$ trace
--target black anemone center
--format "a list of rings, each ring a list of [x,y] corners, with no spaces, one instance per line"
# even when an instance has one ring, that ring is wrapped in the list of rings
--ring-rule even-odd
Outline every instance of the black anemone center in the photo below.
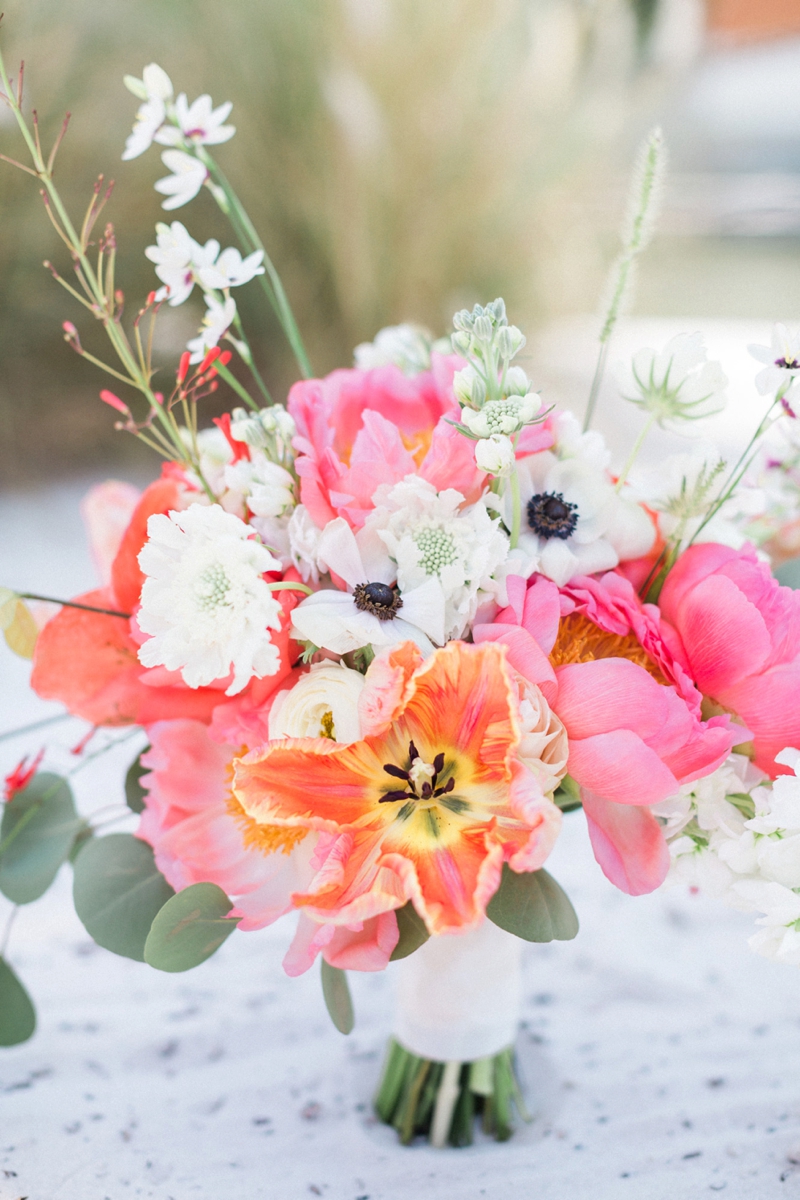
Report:
[[[544,493],[534,495],[528,503],[527,508],[528,523],[533,531],[539,536],[545,539],[555,538],[566,539],[574,532],[578,519],[577,504],[565,501],[562,493]]]
[[[393,619],[403,604],[402,598],[396,590],[387,584],[379,582],[373,582],[357,585],[354,589],[353,598],[358,610],[369,612],[383,621]]]
[[[800,361],[795,357],[788,359],[785,357],[775,360],[775,365],[784,369],[795,370],[800,368]]]

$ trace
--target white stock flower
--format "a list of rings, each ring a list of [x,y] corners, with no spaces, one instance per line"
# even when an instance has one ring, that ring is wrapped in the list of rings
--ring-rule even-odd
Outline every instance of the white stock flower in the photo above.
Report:
[[[283,444],[283,452],[291,446],[291,442],[296,432],[296,425],[292,417],[282,404],[274,404],[255,413],[236,407],[232,413],[231,432],[234,439],[242,441],[251,447],[265,448],[275,439]]]
[[[756,345],[749,345],[748,350],[752,357],[766,365],[754,378],[759,394],[764,395],[791,388],[800,372],[800,333],[788,329],[784,324],[778,323],[773,328],[770,346]]]
[[[677,335],[659,352],[649,347],[640,349],[633,357],[630,368],[621,368],[620,385],[624,398],[653,415],[663,427],[680,427],[682,423],[712,415],[722,410],[726,401],[725,391],[728,381],[718,361],[708,361],[702,335],[695,333]]]
[[[187,142],[203,145],[221,144],[233,137],[236,131],[234,126],[228,126],[224,124],[232,109],[232,102],[225,102],[214,110],[211,98],[208,94],[201,95],[189,106],[186,94],[181,92],[176,99],[173,114],[176,125],[169,125],[160,130],[155,140],[164,145],[179,146]]]
[[[207,294],[204,298],[207,306],[207,310],[197,337],[187,342],[187,349],[191,352],[190,363],[194,364],[201,363],[208,351],[216,346],[230,327],[236,315],[236,304],[232,298],[228,297],[221,301],[211,294]]]
[[[208,170],[198,159],[181,150],[173,149],[162,152],[161,160],[172,174],[157,181],[154,185],[156,191],[168,197],[162,204],[163,209],[172,210],[189,202],[197,195],[208,177]]]
[[[271,708],[269,718],[269,740],[287,737],[302,738],[315,738],[326,737],[341,743],[351,743],[361,739],[361,724],[359,714],[359,699],[365,683],[364,675],[339,663],[324,662],[313,664],[308,673],[302,676],[292,689],[278,693]]]
[[[152,515],[148,521],[148,539],[137,559],[145,577],[137,621],[142,631],[152,636],[139,648],[139,659],[145,667],[163,666],[182,675],[189,688],[203,687],[234,673],[226,695],[234,695],[242,690],[253,676],[259,678],[276,673],[280,666],[280,653],[270,639],[269,630],[280,630],[282,609],[262,575],[281,566],[263,546],[252,538],[249,526],[217,505],[206,506],[195,504],[183,511]]]
[[[128,137],[122,158],[126,161],[137,157],[149,148],[166,118],[166,104],[173,96],[173,87],[168,75],[157,64],[153,63],[144,68],[143,78],[139,80],[131,76],[124,76],[125,86],[139,99],[143,101],[137,112],[132,133]]]
[[[480,438],[475,444],[475,460],[479,469],[493,476],[499,477],[509,475],[514,467],[515,461],[515,453],[513,444],[509,438],[502,434],[495,434],[487,438]]]
[[[466,507],[463,495],[452,488],[438,493],[432,484],[416,476],[409,476],[392,487],[383,484],[375,493],[376,507],[365,522],[364,533],[375,533],[383,542],[396,565],[398,586],[403,596],[431,580],[440,591],[445,605],[444,638],[461,637],[473,619],[482,599],[497,592],[498,586],[492,577],[508,556],[509,544],[497,521],[492,519],[483,500]]]
[[[288,523],[289,550],[292,563],[305,583],[317,584],[321,575],[328,569],[319,561],[318,552],[322,531],[314,522],[303,503],[296,506]]]
[[[517,460],[522,516],[522,530],[518,546],[537,561],[539,571],[562,587],[576,576],[612,569],[620,562],[646,554],[655,539],[655,528],[639,504],[616,492],[605,469],[608,453],[600,436],[582,435],[573,414],[560,413],[555,421],[556,441],[553,448]],[[508,528],[512,518],[510,489],[506,489],[502,502],[505,522]]]
[[[225,482],[227,487],[242,494],[251,512],[257,517],[280,517],[293,507],[295,502],[293,477],[285,468],[271,461],[261,452],[253,451],[250,459],[244,458],[225,467]]]
[[[408,376],[413,376],[430,368],[431,336],[424,328],[411,324],[402,324],[388,327],[379,331],[372,343],[360,343],[354,350],[355,367],[365,371],[392,364],[398,367]]]
[[[445,605],[441,589],[436,581],[427,579],[410,589],[393,588],[397,572],[381,540],[368,530],[355,534],[343,518],[335,518],[322,530],[315,548],[315,559],[319,570],[333,571],[347,586],[347,592],[328,587],[305,598],[292,612],[293,627],[301,639],[338,654],[344,654],[369,645],[380,648],[412,639],[426,656],[434,651],[433,642],[444,643]]]
[[[205,289],[224,289],[245,284],[257,276],[264,273],[264,268],[261,264],[264,256],[264,250],[255,251],[243,259],[238,249],[232,247],[223,251],[215,261],[198,267],[198,280]]]

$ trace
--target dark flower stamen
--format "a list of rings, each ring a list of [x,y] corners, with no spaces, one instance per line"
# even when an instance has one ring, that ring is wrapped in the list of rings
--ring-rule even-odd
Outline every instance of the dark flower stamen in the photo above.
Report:
[[[379,582],[372,582],[358,585],[353,590],[353,598],[357,608],[375,615],[379,620],[384,621],[393,619],[403,604],[402,598],[398,592],[389,585]]]
[[[578,505],[565,501],[562,493],[545,493],[534,495],[529,501],[527,507],[528,524],[536,534],[544,539],[556,538],[564,540],[571,536],[577,526],[578,516]]]
[[[383,764],[383,770],[391,777],[404,780],[408,783],[408,790],[393,790],[386,793],[380,798],[379,803],[421,799],[426,800],[448,794],[455,789],[455,779],[452,775],[444,786],[437,787],[438,776],[444,768],[445,762],[444,752],[438,752],[433,761],[434,773],[430,781],[422,784],[420,793],[417,792],[414,784],[411,780],[410,770],[400,767],[392,763]],[[409,744],[409,767],[415,762],[420,756],[415,745],[412,740]]]
[[[796,358],[787,359],[785,356],[776,360],[775,361],[775,365],[782,369],[795,370],[800,369],[800,361]]]

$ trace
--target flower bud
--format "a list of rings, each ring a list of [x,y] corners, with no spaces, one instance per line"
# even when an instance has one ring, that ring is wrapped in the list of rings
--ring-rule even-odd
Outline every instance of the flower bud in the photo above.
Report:
[[[463,357],[468,357],[471,346],[471,337],[469,333],[465,332],[457,332],[451,336],[451,343],[453,351]]]
[[[453,315],[453,324],[456,330],[468,334],[472,332],[473,321],[472,316],[468,310],[464,309]]]
[[[496,345],[502,357],[507,360],[512,359],[525,344],[526,340],[524,336],[518,328],[514,326],[504,326],[497,331],[496,336]]]
[[[494,329],[492,321],[490,317],[486,315],[481,315],[475,319],[473,328],[474,336],[478,341],[485,343],[490,343],[494,335]]]
[[[475,451],[475,456],[477,467],[488,474],[499,476],[510,474],[515,462],[515,453],[511,439],[504,435],[496,434],[476,442]]]
[[[529,392],[530,384],[526,373],[523,368],[516,366],[511,366],[506,370],[505,386],[506,396],[524,396]]]

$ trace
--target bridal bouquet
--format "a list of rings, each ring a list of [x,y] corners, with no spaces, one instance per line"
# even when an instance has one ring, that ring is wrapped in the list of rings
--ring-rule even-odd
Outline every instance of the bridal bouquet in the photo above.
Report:
[[[100,181],[79,229],[64,210],[37,132],[22,116],[21,82],[0,71],[51,218],[73,258],[75,285],[52,273],[107,333],[117,357],[112,366],[86,352],[75,324],[64,322],[66,340],[115,379],[100,398],[119,413],[119,428],[145,440],[164,460],[161,476],[141,493],[121,482],[95,487],[83,506],[102,586],[35,611],[10,587],[0,592],[0,616],[10,646],[33,657],[32,688],[95,727],[141,727],[148,742],[126,776],[126,802],[139,819],[133,832],[99,833],[77,814],[67,781],[24,761],[9,778],[0,839],[0,890],[17,905],[37,899],[66,860],[72,861],[76,912],[99,945],[165,971],[184,971],[207,959],[234,931],[251,932],[294,912],[297,927],[283,966],[293,976],[321,961],[322,991],[336,1026],[347,1034],[354,1024],[346,971],[381,971],[397,960],[398,1011],[375,1107],[406,1143],[421,1133],[437,1145],[470,1143],[478,1112],[489,1135],[510,1137],[513,1106],[525,1115],[513,1059],[523,942],[574,938],[579,924],[567,896],[544,868],[567,812],[582,810],[599,867],[620,890],[638,896],[673,878],[706,879],[768,917],[757,948],[800,963],[800,705],[800,593],[779,584],[737,514],[765,434],[776,424],[793,436],[800,346],[779,330],[758,382],[766,400],[755,435],[735,465],[690,455],[638,475],[637,452],[653,426],[678,427],[722,407],[726,380],[695,334],[638,353],[620,377],[623,394],[645,414],[645,425],[624,468],[614,471],[601,436],[589,428],[610,340],[634,261],[647,239],[662,156],[659,136],[648,139],[637,174],[585,425],[541,399],[519,358],[526,341],[499,299],[455,314],[451,336],[437,341],[416,326],[391,327],[355,350],[355,365],[315,379],[280,281],[243,208],[208,149],[231,138],[230,105],[176,96],[167,74],[154,64],[127,84],[142,103],[123,158],[159,144],[170,175],[155,184],[171,211],[207,187],[232,226],[239,246],[196,242],[182,223],[160,224],[147,252],[160,283],[127,328],[114,271],[115,229],[94,233],[109,192]],[[283,404],[271,401],[231,292],[252,281],[263,287],[296,354],[300,376]],[[151,363],[152,328],[162,305],[181,305],[197,286],[205,297],[206,319],[166,383]],[[0,960],[0,1032],[6,1045],[33,1032],[33,1008],[5,959]],[[202,401],[220,387],[231,392],[231,411],[203,428]],[[777,537],[775,505],[763,502],[758,545]],[[793,464],[788,450],[781,461],[784,500]]]

